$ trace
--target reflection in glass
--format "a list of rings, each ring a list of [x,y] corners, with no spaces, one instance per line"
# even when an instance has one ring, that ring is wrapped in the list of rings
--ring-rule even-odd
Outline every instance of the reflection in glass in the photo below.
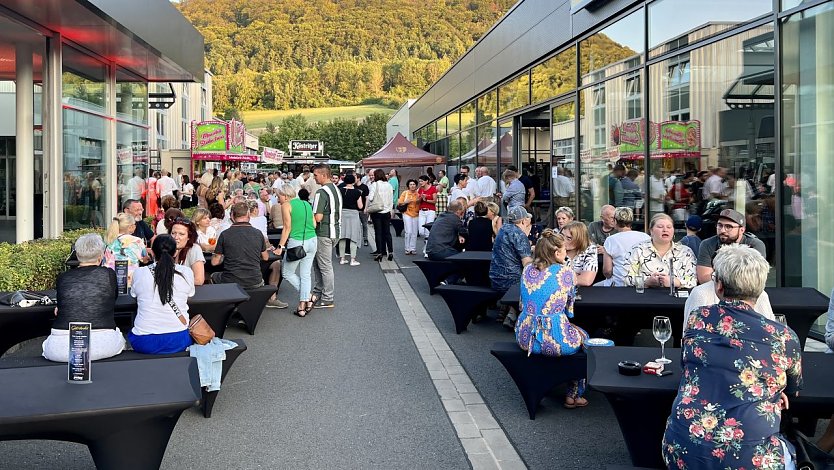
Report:
[[[87,113],[67,108],[63,111],[64,135],[63,139],[64,203],[64,230],[70,230],[85,227],[106,227],[104,216],[108,194],[106,184],[106,166],[110,160],[109,143],[107,137],[107,121],[103,118]]]
[[[782,25],[782,61],[780,69],[783,92],[781,106],[783,171],[781,185],[776,183],[776,190],[781,189],[782,203],[783,262],[784,282],[786,286],[810,286],[828,294],[834,286],[834,224],[834,186],[830,183],[834,170],[834,53],[830,40],[834,35],[834,3],[830,2],[790,16]]]
[[[441,138],[446,136],[448,135],[446,127],[446,117],[444,116],[436,121],[436,126],[437,138]]]
[[[130,121],[139,124],[148,124],[148,86],[146,82],[134,77],[119,69],[116,75],[116,107],[117,119],[125,121]]]
[[[513,119],[509,119],[498,122],[498,143],[495,147],[500,165],[498,169],[502,174],[510,165],[514,165],[515,159],[515,143],[513,129]],[[504,193],[506,188],[499,172],[496,179],[498,181],[500,193]]]
[[[570,91],[576,88],[576,50],[575,45],[540,64],[534,67],[531,72],[532,92],[532,102],[536,103],[544,101]]]
[[[576,209],[574,175],[576,163],[575,156],[575,105],[573,101],[555,106],[551,109],[552,121],[552,131],[553,147],[552,162],[553,166],[550,170],[551,192],[551,205],[548,211],[548,226],[553,226],[552,214],[556,208],[564,206]]]
[[[476,166],[484,166],[490,169],[490,174],[494,177],[496,173],[497,164],[499,151],[496,136],[495,121],[477,127],[477,135],[478,143],[476,151],[471,151],[470,154],[477,153],[477,163],[469,159],[467,163],[472,170]]]
[[[453,134],[457,132],[461,129],[461,124],[460,115],[457,110],[452,112],[446,116],[446,120],[447,134],[449,135]]]
[[[727,30],[743,24],[750,20],[772,11],[772,0],[736,0],[729,2],[725,0],[657,0],[648,6],[649,36],[649,44],[650,58],[665,54],[706,39]]]
[[[583,85],[604,79],[617,73],[637,67],[642,63],[643,45],[644,17],[643,10],[640,9],[625,17],[599,32],[580,42],[580,65],[581,81]]]
[[[68,46],[63,46],[62,103],[100,113],[106,113],[107,96],[106,89],[106,65]]]
[[[149,156],[148,143],[148,129],[142,126],[133,125],[121,122],[117,122],[116,128],[117,132],[116,152],[117,168],[117,185],[118,207],[121,208],[124,201],[128,199],[141,199],[144,179],[148,171]]]
[[[775,250],[775,200],[773,190],[766,185],[775,165],[774,130],[774,50],[773,27],[768,24],[652,65],[649,69],[650,99],[650,129],[657,137],[650,147],[651,158],[647,185],[649,215],[662,212],[673,217],[678,238],[686,234],[684,223],[690,215],[699,215],[704,221],[698,237],[705,239],[714,235],[717,215],[723,208],[732,208],[746,215],[747,231],[762,239],[766,246],[768,260],[772,263]],[[714,175],[706,170],[715,167]]]
[[[783,11],[791,9],[799,6],[806,0],[781,0],[781,11]]]
[[[518,77],[500,86],[498,90],[499,108],[499,115],[504,115],[514,110],[521,108],[530,104],[530,92],[529,88],[530,82],[530,78],[528,73],[524,73]]]
[[[646,146],[652,144],[656,136],[644,119],[631,117],[643,106],[642,94],[629,91],[627,84],[641,81],[642,75],[638,73],[624,75],[580,91],[579,116],[580,120],[579,219],[585,222],[598,220],[603,205],[628,206],[635,210],[634,230],[641,230],[643,223],[643,164]],[[554,131],[555,139],[561,134]]]
[[[498,105],[497,100],[497,90],[493,88],[493,90],[482,95],[477,100],[478,123],[483,123],[491,121],[497,116],[497,109]]]
[[[476,125],[476,116],[477,102],[478,101],[474,100],[467,103],[460,108],[461,120],[461,125],[463,129],[467,129]]]

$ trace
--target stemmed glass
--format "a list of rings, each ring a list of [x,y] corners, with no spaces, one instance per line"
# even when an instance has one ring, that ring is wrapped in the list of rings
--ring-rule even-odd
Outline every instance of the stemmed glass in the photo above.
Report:
[[[661,358],[655,360],[655,362],[662,364],[667,364],[671,363],[671,360],[665,357],[665,342],[671,338],[671,323],[669,318],[664,316],[656,316],[653,320],[653,326],[652,330],[654,336],[661,344],[662,351]]]

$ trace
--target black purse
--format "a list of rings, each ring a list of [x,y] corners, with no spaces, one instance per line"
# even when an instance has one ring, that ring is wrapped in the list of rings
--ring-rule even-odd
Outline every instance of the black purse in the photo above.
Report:
[[[302,259],[306,256],[306,252],[303,247],[303,244],[295,247],[286,249],[286,259],[291,262],[298,261]],[[305,206],[305,217],[304,228],[303,232],[302,239],[305,239],[306,235],[306,225],[307,215],[306,211],[307,209]],[[302,242],[306,240],[302,240]]]

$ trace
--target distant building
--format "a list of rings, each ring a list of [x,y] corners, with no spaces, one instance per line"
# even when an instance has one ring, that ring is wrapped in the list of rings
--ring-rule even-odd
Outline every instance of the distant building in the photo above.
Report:
[[[397,133],[403,134],[406,138],[410,138],[410,107],[417,101],[414,99],[408,99],[387,122],[386,127],[386,142],[390,141]]]

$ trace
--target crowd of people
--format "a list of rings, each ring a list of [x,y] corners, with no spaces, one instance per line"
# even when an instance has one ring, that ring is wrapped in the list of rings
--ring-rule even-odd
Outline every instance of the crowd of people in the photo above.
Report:
[[[276,172],[249,177],[231,169],[222,176],[209,170],[193,182],[178,168],[176,180],[164,169],[144,181],[140,176],[128,181],[123,210],[111,223],[104,241],[95,234],[82,236],[75,245],[81,268],[62,274],[58,281],[59,320],[44,346],[44,355],[53,360],[66,360],[65,325],[83,316],[94,323],[94,334],[104,339],[95,342],[94,359],[119,353],[125,344],[111,317],[117,284],[112,270],[119,259],[128,262],[128,283],[140,309],[128,337],[135,350],[152,353],[178,352],[189,345],[187,298],[203,283],[236,283],[246,289],[279,284],[283,277],[297,292],[295,315],[303,318],[315,308],[335,307],[334,251],[341,265],[360,266],[359,250],[373,243],[371,255],[378,261],[395,258],[390,223],[397,214],[403,222],[405,256],[416,256],[420,237],[423,257],[442,261],[464,250],[491,252],[489,277],[492,288],[502,294],[514,286],[521,286],[520,307],[502,310],[497,320],[514,332],[519,346],[528,353],[555,356],[573,354],[584,347],[589,334],[571,322],[579,286],[677,288],[690,290],[682,337],[684,376],[664,437],[663,455],[671,469],[718,461],[722,467],[748,466],[754,455],[780,462],[790,457],[790,445],[777,434],[779,413],[801,382],[801,351],[794,331],[777,322],[764,289],[769,269],[765,244],[749,230],[750,217],[728,206],[717,215],[716,235],[700,240],[701,221],[694,206],[733,197],[723,168],[662,180],[660,172],[651,175],[647,232],[631,229],[643,199],[639,172],[615,165],[607,179],[612,203],[599,208],[600,219],[587,224],[576,219],[573,182],[558,168],[553,187],[559,206],[545,217],[534,217],[535,188],[528,175],[508,166],[497,182],[486,167],[462,167],[454,176],[429,168],[417,178],[401,182],[396,169],[333,174],[328,166],[303,167],[299,174]],[[573,381],[564,400],[565,408],[587,407],[584,380]],[[74,292],[82,282],[99,293],[94,309]],[[669,210],[683,209],[687,235],[675,241],[675,216]],[[288,308],[276,295],[268,303],[268,307]],[[704,425],[708,416],[724,423],[712,428]],[[280,229],[280,239],[273,247],[268,236]],[[181,209],[198,206],[189,220]],[[145,213],[156,217],[151,226],[142,219]],[[543,228],[536,220],[551,221],[553,228]],[[463,282],[453,273],[444,283]],[[834,306],[829,327],[834,332]],[[208,251],[211,267],[205,266]]]

